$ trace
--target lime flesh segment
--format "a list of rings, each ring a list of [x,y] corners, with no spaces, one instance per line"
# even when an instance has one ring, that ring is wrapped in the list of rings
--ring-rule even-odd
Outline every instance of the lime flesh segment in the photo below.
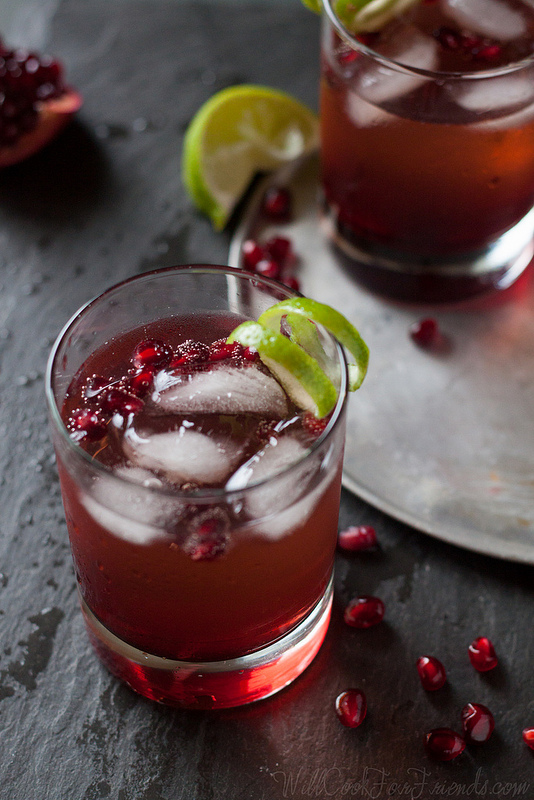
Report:
[[[332,6],[338,18],[347,30],[354,34],[366,32],[377,32],[390,21],[421,0],[335,0]]]
[[[349,391],[354,391],[360,387],[365,377],[367,371],[369,358],[369,350],[356,328],[339,312],[331,307],[309,298],[290,298],[274,305],[261,314],[258,320],[259,323],[273,330],[278,330],[282,316],[289,314],[299,314],[310,320],[321,325],[333,335],[351,354],[355,363],[348,364],[349,380]]]
[[[337,392],[335,386],[320,367],[317,361],[296,344],[285,336],[254,321],[246,321],[237,327],[228,338],[229,343],[237,341],[246,347],[254,348],[259,354],[260,358],[284,388],[296,405],[320,418],[327,416],[333,409],[337,400]]]
[[[227,88],[214,95],[197,112],[186,131],[182,159],[182,179],[191,198],[199,210],[207,214],[217,229],[223,228],[255,175],[260,172],[270,172],[297,158],[310,153],[319,146],[318,117],[307,107],[284,92],[262,86],[245,84]]]
[[[321,0],[301,0],[303,4],[309,9],[317,13],[321,13],[322,5]]]

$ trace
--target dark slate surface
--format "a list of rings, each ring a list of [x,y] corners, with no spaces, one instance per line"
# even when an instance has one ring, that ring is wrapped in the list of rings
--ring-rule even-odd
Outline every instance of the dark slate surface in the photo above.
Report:
[[[149,703],[111,678],[94,658],[83,632],[45,413],[42,376],[49,347],[63,323],[78,306],[114,281],[153,267],[182,262],[225,262],[229,236],[213,233],[207,221],[192,211],[179,181],[179,158],[183,132],[194,111],[214,91],[234,82],[253,81],[284,88],[311,105],[316,104],[317,20],[294,0],[272,4],[97,0],[65,0],[52,15],[50,2],[36,8],[34,26],[49,49],[61,55],[86,101],[78,121],[41,155],[0,175],[0,464],[0,799],[5,800],[270,800],[306,797],[329,798],[534,797],[534,756],[521,741],[522,727],[534,725],[533,570],[454,549],[405,527],[346,493],[342,499],[341,524],[374,524],[382,545],[380,552],[338,560],[334,620],[321,654],[303,677],[278,697],[245,709],[218,713],[173,711]],[[422,749],[422,736],[430,727],[458,726],[460,708],[468,701],[483,702],[493,709],[498,727],[491,742],[446,765],[429,762]],[[387,622],[365,633],[347,629],[340,619],[343,604],[355,593],[377,593],[387,604]],[[339,691],[353,684],[366,690],[370,709],[366,722],[356,732],[343,729],[333,714],[333,700]],[[422,691],[413,664],[420,654],[438,655],[448,667],[448,686],[432,696]],[[467,660],[468,642],[481,633],[494,639],[501,665],[485,677],[474,672]]]

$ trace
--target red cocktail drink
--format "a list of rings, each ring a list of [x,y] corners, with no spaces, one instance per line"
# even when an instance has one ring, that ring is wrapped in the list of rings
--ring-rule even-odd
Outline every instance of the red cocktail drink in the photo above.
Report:
[[[322,134],[322,178],[330,232],[337,244],[355,261],[357,274],[369,285],[389,295],[409,300],[454,300],[510,284],[532,258],[534,186],[534,8],[521,0],[423,0],[376,32],[351,36],[335,18],[330,1],[325,0],[322,52],[321,113]]]
[[[166,269],[128,281],[110,290],[76,316],[61,335],[50,365],[52,419],[61,485],[74,563],[86,622],[93,643],[108,668],[144,695],[163,702],[190,707],[225,707],[256,700],[282,688],[308,665],[322,642],[329,619],[333,560],[336,539],[344,429],[344,362],[339,360],[340,398],[332,416],[322,425],[298,409],[252,350],[224,341],[237,324],[291,294],[277,284],[223,268]],[[326,338],[333,364],[341,350]]]

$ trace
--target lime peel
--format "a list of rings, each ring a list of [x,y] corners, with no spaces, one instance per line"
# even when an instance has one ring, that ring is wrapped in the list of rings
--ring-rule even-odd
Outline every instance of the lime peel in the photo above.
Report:
[[[306,318],[321,325],[333,335],[353,356],[355,363],[349,363],[348,369],[349,385],[349,391],[354,391],[360,387],[366,375],[369,359],[369,350],[356,328],[336,309],[309,298],[290,298],[274,305],[261,314],[258,320],[260,324],[275,330],[279,327],[281,318],[286,314],[300,314]]]
[[[347,30],[353,34],[378,31],[385,26],[388,22],[401,14],[412,6],[420,2],[420,0],[336,0],[331,5],[338,18]]]
[[[238,340],[243,346],[254,348],[258,353],[262,361],[280,382],[290,396],[298,406],[320,418],[327,416],[333,409],[337,400],[337,392],[335,386],[319,365],[317,361],[298,345],[282,334],[266,327],[259,322],[247,321],[238,326],[227,339],[228,344]]]

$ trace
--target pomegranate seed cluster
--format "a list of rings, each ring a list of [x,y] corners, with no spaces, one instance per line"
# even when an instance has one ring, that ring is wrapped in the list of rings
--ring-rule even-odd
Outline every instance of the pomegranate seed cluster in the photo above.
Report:
[[[444,49],[455,52],[467,58],[490,64],[499,61],[503,55],[503,49],[501,45],[493,40],[469,33],[463,33],[446,26],[443,26],[434,32],[434,36]]]
[[[293,272],[297,262],[297,258],[290,239],[284,236],[274,236],[263,242],[250,238],[243,243],[241,254],[241,263],[243,268],[264,277],[276,280],[298,292],[300,287],[299,283]],[[288,188],[272,186],[265,193],[263,197],[260,210],[262,218],[270,221],[282,223],[288,222],[292,216],[292,198]]]
[[[172,349],[166,342],[155,339],[148,339],[139,343],[133,350],[127,375],[117,380],[110,380],[98,375],[92,376],[83,388],[84,405],[72,411],[67,422],[67,428],[75,441],[97,442],[106,435],[108,423],[115,414],[127,417],[142,410],[146,398],[154,388],[154,382],[157,372],[163,369],[185,371],[205,369],[215,362],[230,360],[235,364],[244,365],[260,360],[257,352],[238,343],[227,344],[225,339],[217,340],[210,345],[189,340]]]
[[[63,70],[59,62],[47,56],[40,56],[22,49],[8,49],[0,41],[0,146],[9,146],[14,144],[24,133],[28,133],[36,127],[41,103],[51,99],[59,97],[65,93],[66,88],[63,82]]]

